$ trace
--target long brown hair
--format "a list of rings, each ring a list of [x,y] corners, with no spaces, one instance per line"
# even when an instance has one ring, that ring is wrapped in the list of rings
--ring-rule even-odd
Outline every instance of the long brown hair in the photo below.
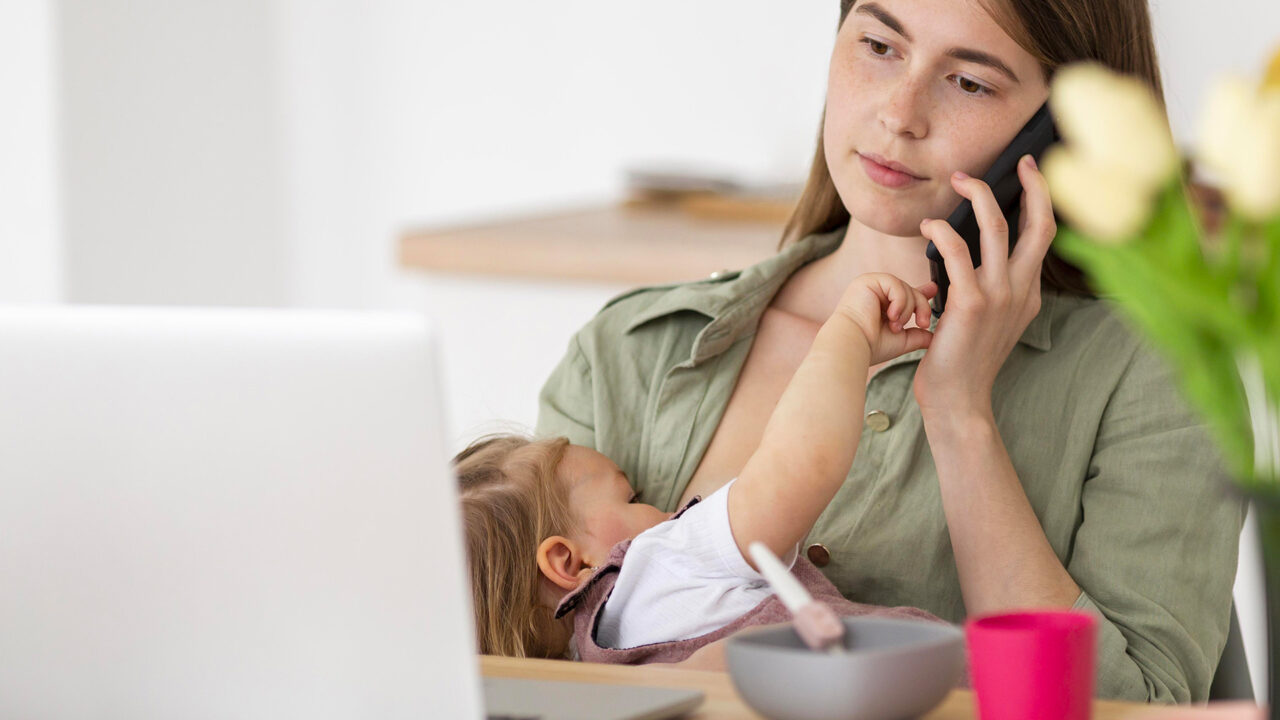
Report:
[[[1059,66],[1073,61],[1094,60],[1121,73],[1137,77],[1149,86],[1163,107],[1163,89],[1146,0],[980,0],[997,24],[1024,49],[1040,62],[1047,83]],[[799,201],[785,227],[780,248],[811,234],[832,231],[848,223],[851,218],[837,192],[825,159],[822,125],[825,121],[825,109],[809,176]],[[1045,285],[1066,293],[1092,296],[1081,271],[1051,251],[1042,265],[1042,280]],[[840,26],[858,0],[841,0]]]
[[[569,633],[552,618],[552,610],[542,605],[539,592],[541,575],[535,559],[540,542],[551,535],[566,535],[575,528],[565,485],[557,479],[556,470],[570,442],[565,438],[536,440],[516,435],[493,435],[479,438],[452,460],[460,489],[465,546],[471,581],[478,647],[481,653],[517,657],[562,657],[566,652]]]

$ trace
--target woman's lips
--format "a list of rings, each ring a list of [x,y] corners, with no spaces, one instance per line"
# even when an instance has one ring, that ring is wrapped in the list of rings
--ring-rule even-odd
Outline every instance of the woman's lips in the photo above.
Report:
[[[858,156],[864,170],[870,179],[883,186],[891,188],[899,188],[911,185],[922,181],[923,179],[885,166],[859,153]]]

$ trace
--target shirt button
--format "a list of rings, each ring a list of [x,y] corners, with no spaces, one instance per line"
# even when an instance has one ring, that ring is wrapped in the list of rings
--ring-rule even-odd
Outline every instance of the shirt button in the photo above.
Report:
[[[869,428],[876,432],[885,432],[892,424],[890,417],[882,411],[878,410],[872,410],[866,414],[866,423]]]
[[[726,269],[711,272],[708,278],[712,280],[718,280],[726,276],[733,271]]]
[[[810,561],[816,566],[820,568],[828,565],[830,561],[830,552],[824,545],[817,543],[809,545],[806,551],[806,555]]]

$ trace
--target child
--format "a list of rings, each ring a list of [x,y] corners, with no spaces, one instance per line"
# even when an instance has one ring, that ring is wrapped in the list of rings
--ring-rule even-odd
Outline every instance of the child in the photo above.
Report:
[[[788,621],[790,616],[748,558],[747,546],[758,540],[786,562],[814,597],[844,615],[880,614],[937,619],[920,610],[875,608],[847,601],[814,565],[797,555],[798,546],[848,475],[861,432],[868,367],[930,344],[928,299],[937,291],[933,283],[916,289],[890,274],[859,275],[848,287],[779,400],[758,447],[737,477],[702,501],[696,498],[674,515],[638,502],[625,474],[604,455],[561,438],[535,441],[513,436],[482,437],[456,457],[480,652],[497,655],[575,658],[612,663],[676,662],[744,627]],[[914,314],[919,327],[903,328]]]

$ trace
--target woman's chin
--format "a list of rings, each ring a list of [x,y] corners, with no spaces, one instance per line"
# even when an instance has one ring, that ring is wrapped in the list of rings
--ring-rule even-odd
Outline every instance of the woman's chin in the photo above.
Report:
[[[920,225],[926,214],[912,210],[900,209],[895,212],[892,208],[882,207],[850,207],[846,205],[852,220],[872,230],[886,235],[902,237],[920,237]]]

